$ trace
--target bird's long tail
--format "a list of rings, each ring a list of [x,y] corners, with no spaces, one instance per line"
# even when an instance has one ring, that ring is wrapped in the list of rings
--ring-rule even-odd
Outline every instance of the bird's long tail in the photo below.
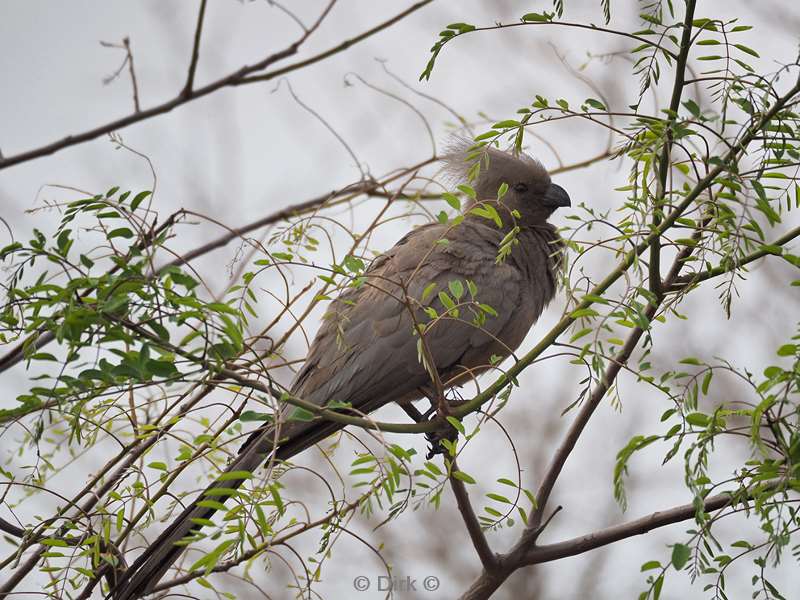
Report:
[[[252,473],[275,452],[275,460],[287,460],[342,428],[340,424],[332,422],[293,422],[285,425],[282,433],[288,434],[276,449],[274,442],[274,428],[265,428],[248,440],[235,460],[226,468],[225,472],[191,503],[182,512],[136,560],[119,578],[111,593],[114,600],[134,600],[151,592],[159,581],[184,551],[186,545],[174,545],[179,541],[198,532],[202,527],[202,523],[212,517],[216,511],[214,507],[197,505],[205,499],[223,503],[231,496],[219,490],[237,490],[245,478],[228,478],[224,475],[239,471]]]

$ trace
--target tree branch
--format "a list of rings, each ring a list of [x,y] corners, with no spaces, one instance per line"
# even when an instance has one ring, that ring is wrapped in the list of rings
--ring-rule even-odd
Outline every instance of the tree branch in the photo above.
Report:
[[[736,270],[767,255],[775,255],[782,256],[783,252],[777,253],[773,247],[782,247],[786,244],[800,235],[800,227],[796,227],[788,232],[784,235],[765,245],[760,249],[736,260],[732,264],[719,266],[709,269],[677,277],[673,283],[665,291],[679,291],[688,287],[707,280]]]
[[[491,572],[497,568],[497,557],[490,547],[474,511],[464,482],[454,476],[459,469],[453,458],[449,480],[456,500],[457,506],[476,551],[485,570]]]
[[[321,61],[340,52],[389,27],[433,1],[434,0],[421,0],[407,9],[363,33],[347,40],[325,51],[307,59],[262,75],[256,80],[247,80],[248,75],[265,69],[277,62],[296,54],[300,47],[314,30],[313,26],[297,40],[289,46],[252,65],[247,65],[203,87],[196,89],[185,95],[181,94],[170,100],[146,110],[133,113],[121,118],[80,133],[71,135],[59,140],[32,150],[13,155],[0,160],[1,169],[55,153],[65,148],[89,141],[111,132],[168,112],[187,103],[198,99],[225,87],[260,81],[266,81],[287,73]]]
[[[186,83],[180,95],[185,97],[191,94],[193,88],[196,69],[199,57],[199,48],[207,0],[201,0],[195,32],[191,59]]]
[[[529,549],[524,558],[524,565],[533,565],[583,553],[628,538],[646,533],[654,529],[670,525],[693,518],[698,513],[695,503],[688,503],[672,508],[655,512],[640,518],[557,543],[535,546]],[[734,497],[728,492],[705,498],[703,505],[704,512],[708,513],[731,505]],[[776,489],[780,484],[778,480],[766,483],[765,489]],[[749,496],[743,501],[751,501],[753,496]]]
[[[661,220],[661,213],[666,192],[666,185],[671,166],[671,157],[673,142],[673,136],[672,129],[677,119],[677,115],[684,86],[685,73],[688,54],[692,44],[691,39],[692,25],[694,18],[695,0],[687,0],[680,49],[676,64],[672,95],[670,103],[667,124],[665,131],[666,138],[663,143],[658,165],[657,191],[653,207],[653,227],[657,229]],[[657,300],[661,300],[663,292],[662,287],[660,262],[661,248],[660,236],[655,236],[652,240],[650,246],[650,258],[648,267],[649,275],[649,288]]]

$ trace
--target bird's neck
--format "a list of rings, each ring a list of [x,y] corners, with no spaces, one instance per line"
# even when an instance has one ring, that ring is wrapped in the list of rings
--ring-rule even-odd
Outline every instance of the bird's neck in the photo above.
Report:
[[[517,261],[521,269],[525,270],[532,281],[537,280],[541,275],[543,268],[546,272],[553,295],[558,283],[558,277],[563,261],[564,244],[555,227],[547,222],[539,225],[522,227],[518,235],[519,244],[515,245],[512,255]]]

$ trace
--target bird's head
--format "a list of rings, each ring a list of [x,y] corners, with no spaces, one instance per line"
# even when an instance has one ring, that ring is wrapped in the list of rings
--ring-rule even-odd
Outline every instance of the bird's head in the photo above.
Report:
[[[459,139],[451,144],[443,159],[446,171],[453,180],[470,184],[476,192],[476,200],[470,203],[496,200],[499,190],[504,182],[508,187],[506,193],[499,202],[498,209],[505,224],[506,217],[503,213],[509,214],[516,209],[520,216],[517,220],[522,224],[535,226],[544,223],[558,207],[572,206],[569,196],[563,188],[556,184],[552,183],[549,175],[541,163],[523,153],[517,155],[487,146],[472,150],[473,145],[471,141]],[[479,160],[479,169],[472,181],[468,181],[468,174]]]

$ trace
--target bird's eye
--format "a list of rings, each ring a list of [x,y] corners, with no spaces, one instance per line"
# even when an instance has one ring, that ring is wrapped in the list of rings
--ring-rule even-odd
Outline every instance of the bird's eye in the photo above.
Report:
[[[528,191],[528,185],[522,182],[514,184],[513,188],[516,192],[520,193],[524,193]]]

